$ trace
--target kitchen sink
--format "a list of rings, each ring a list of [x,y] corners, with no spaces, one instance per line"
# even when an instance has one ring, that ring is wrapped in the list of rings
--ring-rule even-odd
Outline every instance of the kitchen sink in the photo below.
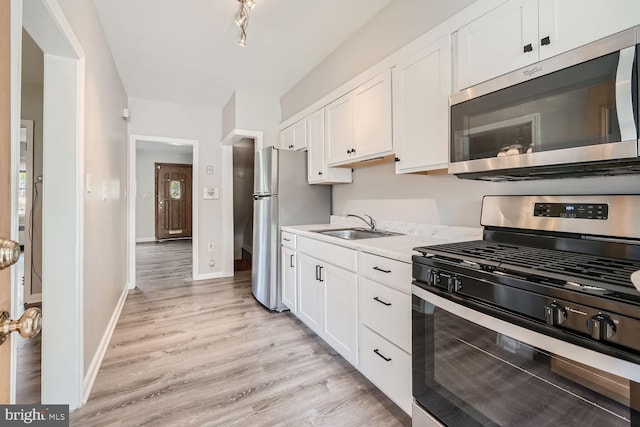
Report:
[[[354,240],[374,238],[394,236],[401,235],[401,233],[397,233],[384,231],[373,231],[368,229],[360,228],[347,228],[345,229],[314,230],[314,232],[339,238],[347,240]]]

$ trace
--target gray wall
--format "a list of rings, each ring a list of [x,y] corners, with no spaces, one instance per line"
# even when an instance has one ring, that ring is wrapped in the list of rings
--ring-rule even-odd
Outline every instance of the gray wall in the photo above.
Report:
[[[394,0],[382,10],[300,81],[281,97],[282,120],[284,121],[313,103],[420,36],[473,2],[475,0]]]
[[[552,180],[533,182],[507,183],[494,183],[460,180],[452,176],[396,175],[393,163],[355,170],[353,184],[333,185],[333,214],[367,213],[381,219],[469,226],[478,226],[481,200],[484,194],[564,194],[631,193],[637,193],[640,188],[640,177],[620,177]],[[473,2],[469,0],[454,0],[445,2],[434,0],[395,0],[359,30],[281,98],[283,119],[290,117],[370,67]]]
[[[85,54],[85,136],[84,155],[85,173],[91,175],[94,191],[85,195],[84,254],[84,316],[83,320],[84,338],[84,367],[86,373],[105,333],[118,301],[126,287],[126,188],[127,124],[121,117],[123,108],[127,106],[127,97],[96,13],[93,2],[89,0],[58,0],[61,7]],[[109,196],[105,201],[102,197],[102,186],[107,188]]]
[[[136,239],[140,241],[147,241],[155,239],[155,163],[163,163],[192,164],[192,152],[185,153],[184,150],[179,151],[169,148],[163,144],[159,144],[159,148],[153,151],[148,149],[142,150],[138,149],[136,155]]]

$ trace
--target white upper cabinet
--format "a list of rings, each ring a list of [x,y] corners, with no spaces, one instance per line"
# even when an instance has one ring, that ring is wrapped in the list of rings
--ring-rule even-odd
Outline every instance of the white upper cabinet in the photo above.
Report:
[[[458,30],[457,59],[457,89],[462,89],[522,67],[537,61],[537,36],[538,32],[537,23],[537,0],[515,0],[506,3],[472,22]]]
[[[342,162],[351,158],[351,150],[354,144],[353,131],[353,100],[352,93],[348,93],[325,107],[325,125],[326,129],[325,136],[325,147],[327,150],[327,162],[329,165]]]
[[[289,127],[281,131],[280,138],[280,149],[289,150],[303,150],[307,148],[307,144],[306,119],[302,119]]]
[[[456,89],[460,90],[547,58],[586,44],[636,25],[640,24],[640,0],[618,0],[614,1],[590,0],[511,0],[458,30],[457,57],[457,72]]]
[[[308,180],[309,184],[324,184],[347,183],[352,182],[352,174],[350,168],[328,168],[325,156],[325,122],[324,117],[325,111],[322,109],[306,117],[307,122],[308,164]]]
[[[361,85],[353,91],[347,94],[325,107],[327,160],[329,166],[348,164],[393,153],[391,115],[391,71],[387,71]]]
[[[615,33],[640,24],[640,0],[617,0],[613,1],[591,0],[539,0],[539,41],[542,45],[540,49],[540,59],[544,59],[589,43]]]
[[[397,65],[393,70],[393,138],[396,155],[396,173],[412,173],[446,168],[448,164],[449,133],[448,128],[448,98],[451,92],[451,49],[450,36],[447,35]]]
[[[391,70],[387,70],[382,74],[362,85],[354,91],[354,141],[353,154],[359,160],[381,155],[393,153],[392,136]]]

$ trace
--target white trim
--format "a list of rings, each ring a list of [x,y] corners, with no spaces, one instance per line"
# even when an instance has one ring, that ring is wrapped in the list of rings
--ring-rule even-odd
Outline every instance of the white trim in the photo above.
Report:
[[[243,244],[242,247],[242,249],[251,254],[252,254],[252,247],[248,246],[247,244]]]
[[[21,84],[22,26],[22,0],[11,0],[10,7],[11,19],[10,28],[11,40],[10,52],[11,68],[10,74],[11,84],[11,150],[14,154],[11,164],[11,234],[10,238],[18,241],[18,194],[16,180],[18,175],[20,136]],[[17,339],[11,339],[9,403],[16,404],[17,364]],[[11,275],[11,310],[13,314],[19,312],[17,293],[19,289],[19,278],[15,267],[9,270]]]
[[[415,40],[393,53],[352,79],[297,113],[283,121],[278,127],[279,132],[284,129],[322,108],[387,70],[392,68],[420,50],[427,47],[445,35],[454,33],[460,28],[499,6],[508,0],[484,0],[475,2],[433,28]]]
[[[193,254],[192,267],[192,280],[198,280],[199,264],[198,260],[199,256],[199,198],[199,140],[150,136],[131,134],[129,137],[127,202],[127,280],[129,289],[134,289],[136,285],[136,195],[136,149],[138,141],[147,141],[161,144],[180,145],[187,145],[192,147],[192,250]]]
[[[128,286],[124,286],[123,290],[109,322],[92,360],[85,376],[83,386],[83,404],[87,402],[98,372],[107,350],[121,313],[127,298],[129,290]]]
[[[263,147],[264,133],[261,131],[255,131],[239,129],[234,129],[225,136],[221,142],[223,146],[232,146],[243,139],[248,138],[254,139],[255,143],[255,151],[260,151]]]
[[[154,237],[146,237],[144,238],[136,238],[136,243],[146,243],[155,242],[158,240]]]
[[[215,272],[213,273],[206,273],[200,274],[193,280],[197,281],[208,280],[220,278],[224,277],[228,277],[222,272]]]

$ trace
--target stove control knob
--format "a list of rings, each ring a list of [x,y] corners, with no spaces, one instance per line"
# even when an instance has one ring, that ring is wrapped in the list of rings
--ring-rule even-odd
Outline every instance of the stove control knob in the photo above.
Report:
[[[616,334],[616,328],[615,324],[609,316],[600,313],[590,318],[587,323],[587,327],[591,334],[591,337],[596,340],[601,340],[609,338]]]
[[[459,277],[455,276],[452,278],[452,282],[453,292],[459,292],[463,287],[462,281]]]
[[[553,326],[559,325],[566,321],[567,317],[567,313],[566,309],[554,301],[545,307],[545,316],[547,324]]]

